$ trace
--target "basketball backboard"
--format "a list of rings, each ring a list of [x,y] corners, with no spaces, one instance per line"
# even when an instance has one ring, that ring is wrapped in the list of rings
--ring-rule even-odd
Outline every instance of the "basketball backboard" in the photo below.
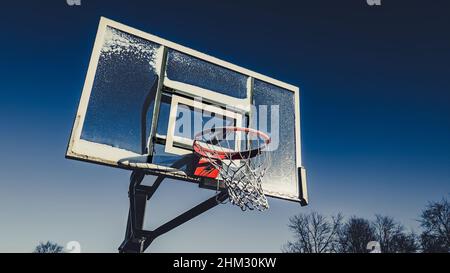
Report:
[[[268,77],[116,22],[101,18],[85,82],[66,155],[69,158],[132,170],[144,165],[150,173],[207,185],[206,180],[193,175],[192,171],[193,137],[206,127],[216,125],[254,128],[266,132],[272,139],[270,154],[272,162],[263,179],[263,190],[266,195],[307,204],[306,172],[302,165],[300,129],[300,97],[299,88]]]

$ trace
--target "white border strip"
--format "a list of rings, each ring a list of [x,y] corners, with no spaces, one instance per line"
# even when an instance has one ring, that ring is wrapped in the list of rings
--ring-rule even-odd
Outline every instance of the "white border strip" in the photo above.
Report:
[[[167,135],[166,139],[165,152],[168,153],[180,155],[184,155],[191,154],[192,152],[193,139],[188,139],[181,137],[175,135],[175,128],[177,115],[178,105],[182,104],[190,107],[211,113],[215,113],[223,117],[228,117],[232,119],[236,120],[236,127],[242,127],[243,117],[241,114],[234,112],[222,109],[211,105],[207,105],[200,102],[175,95],[172,95],[172,99],[170,113]],[[174,144],[178,144],[180,146],[185,146],[186,149],[175,147]],[[237,145],[239,145],[239,138],[235,142],[236,148],[235,146],[236,151],[238,149]],[[194,132],[195,135],[198,132]]]

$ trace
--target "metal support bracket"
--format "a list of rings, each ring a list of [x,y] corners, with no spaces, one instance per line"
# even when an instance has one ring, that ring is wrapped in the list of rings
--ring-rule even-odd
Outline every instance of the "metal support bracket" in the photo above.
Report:
[[[228,194],[226,190],[220,191],[219,193],[189,210],[157,228],[150,231],[143,229],[146,203],[151,198],[158,188],[166,176],[158,176],[152,186],[145,186],[141,184],[147,174],[144,171],[136,170],[132,172],[130,179],[129,194],[130,205],[125,239],[119,248],[119,252],[124,253],[141,253],[145,251],[157,237],[158,237],[183,224],[223,202],[228,198]]]

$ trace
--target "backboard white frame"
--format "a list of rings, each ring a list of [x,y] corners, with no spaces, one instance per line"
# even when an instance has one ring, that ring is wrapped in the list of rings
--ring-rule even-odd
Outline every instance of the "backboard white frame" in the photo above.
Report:
[[[300,170],[298,179],[304,181],[299,183],[297,196],[285,196],[287,197],[273,196],[296,201],[307,202],[307,195],[306,182],[304,179],[304,170],[302,166],[301,147],[300,118],[300,92],[298,87],[283,82],[244,68],[205,54],[200,52],[128,26],[103,17],[101,17],[85,81],[66,154],[67,158],[80,160],[117,167],[124,167],[119,165],[120,157],[140,157],[143,161],[145,156],[110,146],[94,143],[81,139],[81,135],[88,106],[92,88],[107,27],[111,27],[116,29],[139,37],[161,45],[161,52],[166,48],[173,49],[211,63],[248,76],[248,85],[250,86],[253,79],[257,79],[293,92],[295,99],[295,110],[296,166]],[[239,110],[246,112],[250,111],[251,94],[249,93],[246,99],[237,99],[230,96],[214,94],[196,87],[185,88],[181,83],[171,81],[161,74],[162,71],[158,71],[160,78],[164,79],[164,85],[168,87],[173,87],[177,90],[187,90],[189,96],[201,93],[205,100],[212,100],[216,102],[218,98],[225,104],[233,105]],[[159,54],[157,63],[160,64],[163,60],[163,54]],[[99,157],[98,151],[102,151]]]

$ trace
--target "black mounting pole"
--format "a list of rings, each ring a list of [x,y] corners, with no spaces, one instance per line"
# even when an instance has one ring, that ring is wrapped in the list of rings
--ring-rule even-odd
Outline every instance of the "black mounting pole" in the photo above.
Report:
[[[131,173],[129,192],[130,205],[125,239],[119,248],[119,252],[124,253],[141,253],[145,251],[156,238],[183,224],[223,202],[228,198],[228,193],[225,191],[220,191],[219,193],[189,210],[170,221],[151,231],[145,230],[143,228],[145,213],[146,202],[151,198],[165,177],[166,176],[160,175],[158,176],[152,186],[140,185],[147,174],[144,171],[136,170]]]

